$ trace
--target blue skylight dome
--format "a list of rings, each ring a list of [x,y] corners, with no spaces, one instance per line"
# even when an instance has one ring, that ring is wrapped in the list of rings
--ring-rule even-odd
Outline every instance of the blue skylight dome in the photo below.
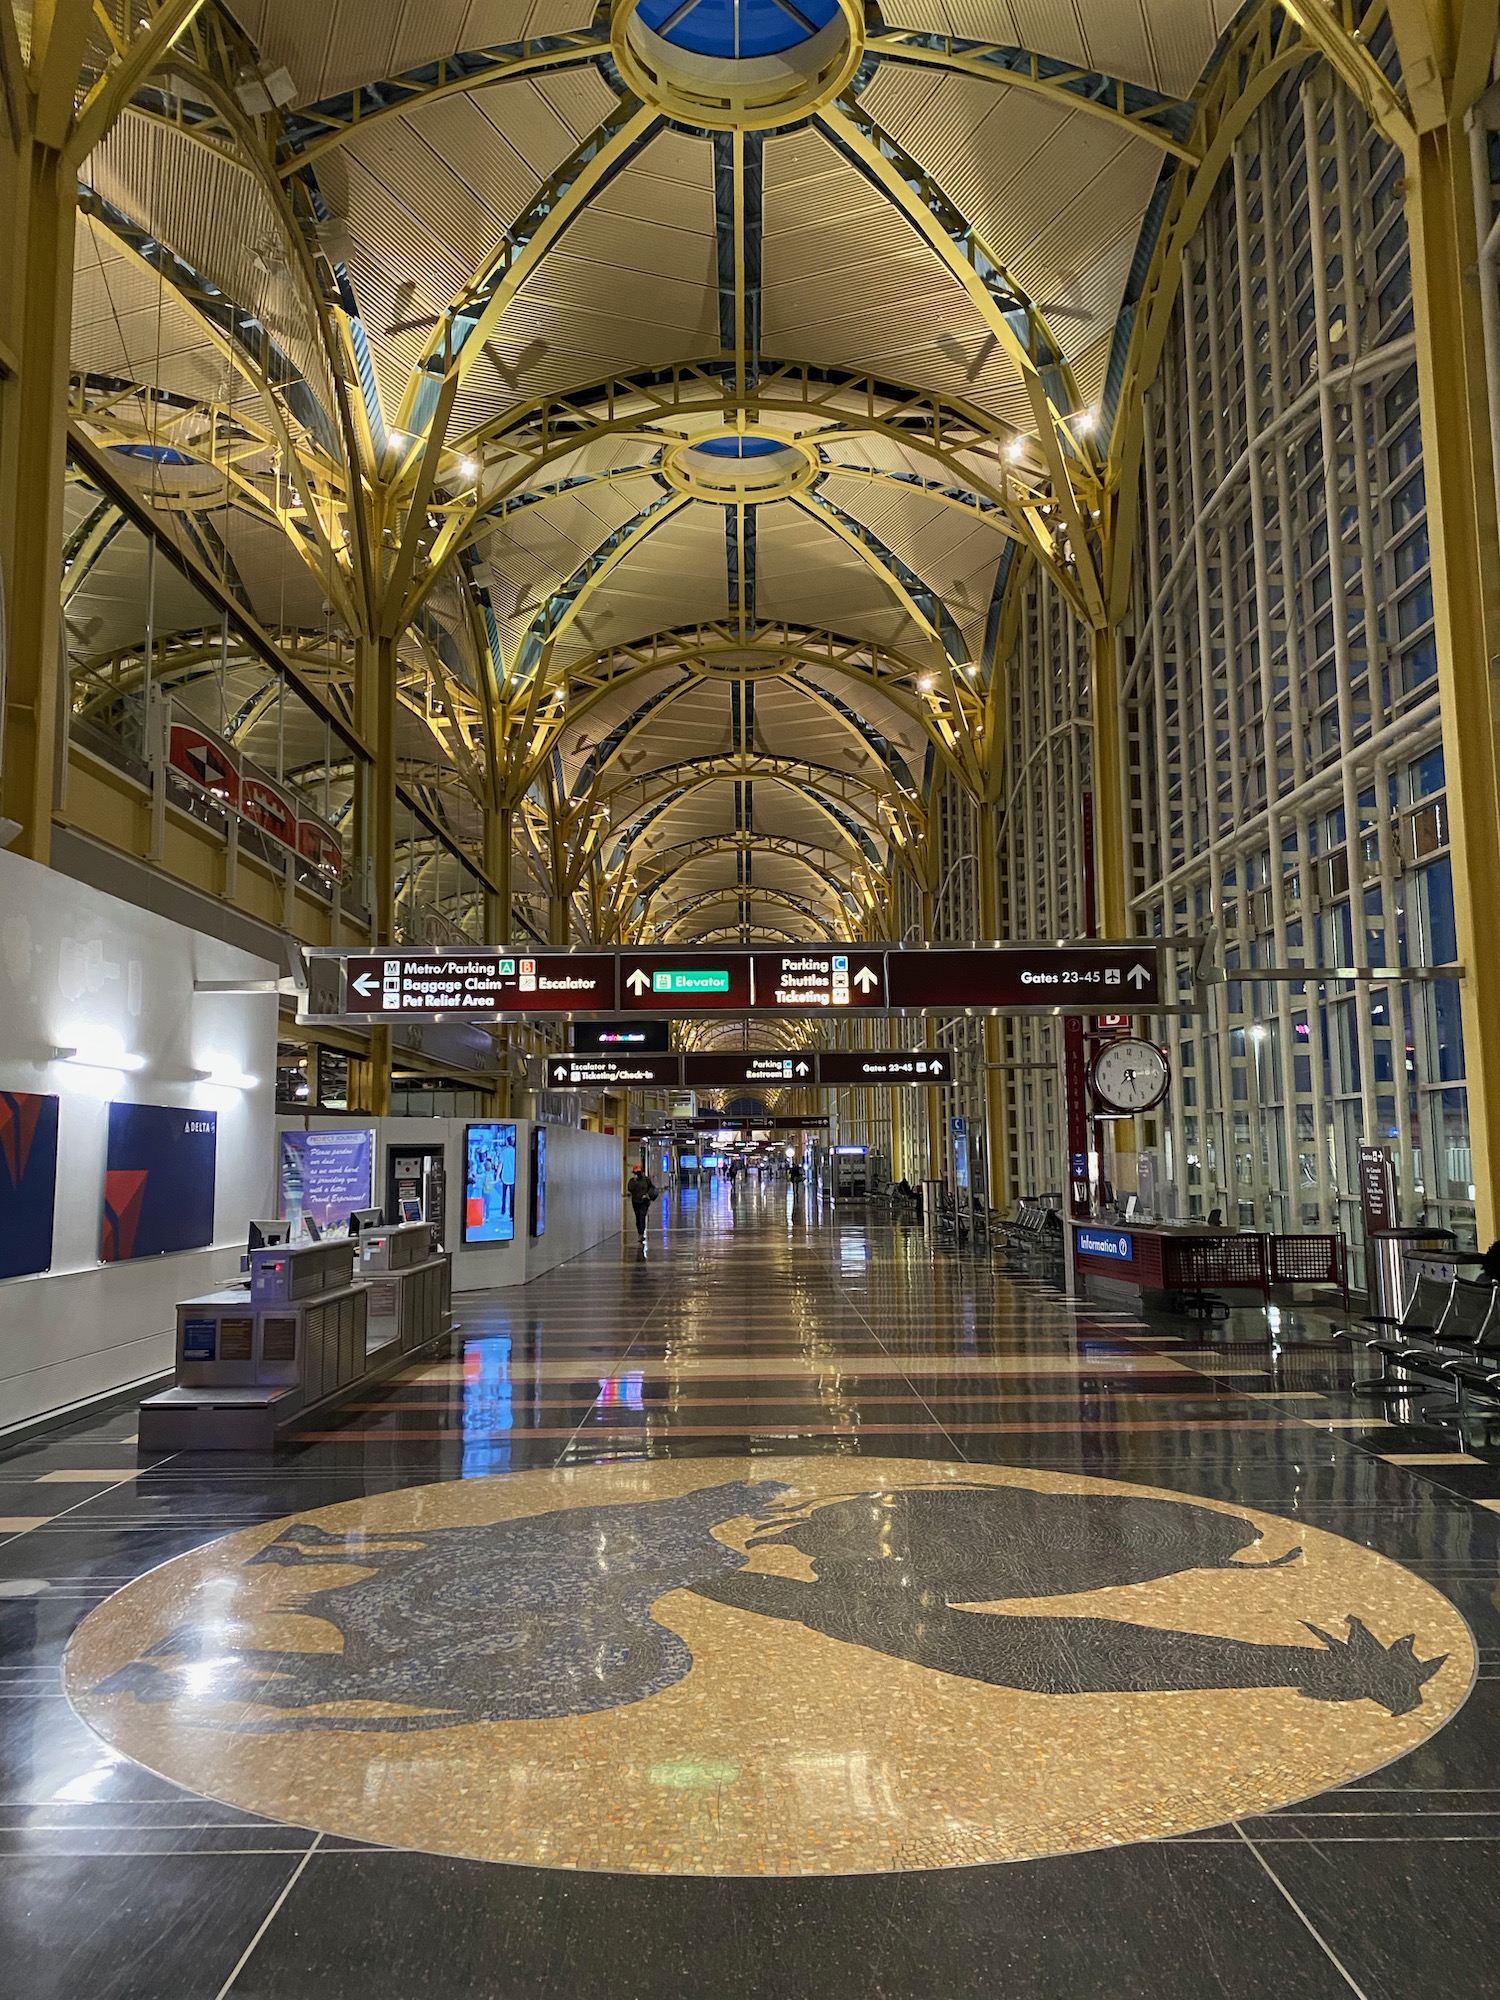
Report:
[[[674,47],[704,56],[733,60],[782,54],[810,40],[833,21],[839,12],[837,0],[640,0],[635,12],[641,22]]]
[[[762,436],[724,436],[710,439],[696,446],[696,451],[711,457],[736,460],[748,460],[777,456],[788,448],[778,439]]]

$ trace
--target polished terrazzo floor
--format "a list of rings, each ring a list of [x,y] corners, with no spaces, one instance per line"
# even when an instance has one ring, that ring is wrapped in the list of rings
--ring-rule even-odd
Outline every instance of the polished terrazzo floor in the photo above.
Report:
[[[116,2000],[613,1996],[1159,1996],[1488,1995],[1500,1990],[1500,1749],[1495,1738],[1500,1449],[1355,1399],[1328,1306],[1288,1302],[1213,1329],[1065,1300],[1021,1273],[939,1251],[883,1213],[748,1188],[655,1211],[648,1256],[612,1242],[523,1291],[468,1299],[454,1346],[272,1458],[138,1458],[127,1411],[30,1440],[0,1458],[0,1994]]]

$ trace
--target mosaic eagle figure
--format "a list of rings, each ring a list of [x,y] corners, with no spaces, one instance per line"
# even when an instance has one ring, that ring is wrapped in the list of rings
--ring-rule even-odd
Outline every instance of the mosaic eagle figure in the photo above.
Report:
[[[674,1589],[968,1680],[1046,1695],[1288,1687],[1318,1701],[1372,1700],[1396,1715],[1414,1710],[1445,1657],[1418,1660],[1411,1634],[1386,1646],[1352,1613],[1343,1638],[1310,1626],[1318,1645],[1263,1644],[1106,1618],[1025,1612],[1018,1603],[1135,1584],[1193,1571],[1267,1567],[1237,1560],[1259,1537],[1250,1521],[1185,1501],[1061,1493],[988,1485],[899,1488],[789,1507],[781,1483],[733,1482],[662,1500],[579,1508],[479,1525],[339,1534],[294,1521],[250,1563],[356,1569],[360,1574],[314,1587],[297,1607],[337,1628],[340,1651],[233,1650],[206,1624],[180,1627],[103,1685],[147,1701],[183,1698],[182,1668],[213,1660],[209,1697],[282,1713],[236,1727],[405,1730],[581,1715],[635,1703],[680,1681],[694,1664],[688,1642],[654,1615],[657,1601]],[[760,1573],[711,1531],[745,1516],[758,1522],[749,1546],[797,1550],[805,1577]],[[349,1713],[350,1704],[377,1704],[384,1713]],[[1016,1611],[974,1609],[1016,1600]]]

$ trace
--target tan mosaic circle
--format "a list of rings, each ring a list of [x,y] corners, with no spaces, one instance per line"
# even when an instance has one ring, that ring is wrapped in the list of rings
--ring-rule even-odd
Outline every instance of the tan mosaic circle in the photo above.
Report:
[[[193,1791],[292,1823],[380,1843],[490,1860],[603,1870],[772,1876],[904,1870],[1025,1859],[1185,1832],[1286,1805],[1375,1769],[1420,1744],[1457,1710],[1472,1683],[1475,1655],[1466,1624],[1441,1594],[1394,1562],[1332,1534],[1246,1508],[1118,1482],[1025,1468],[831,1457],[695,1460],[510,1475],[406,1489],[310,1512],[230,1536],[168,1563],[117,1593],[82,1623],[65,1660],[67,1692],[79,1714],[114,1748]]]

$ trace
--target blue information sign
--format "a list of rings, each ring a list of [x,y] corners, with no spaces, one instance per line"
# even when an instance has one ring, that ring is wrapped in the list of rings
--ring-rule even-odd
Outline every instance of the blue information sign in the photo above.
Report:
[[[1079,1228],[1076,1237],[1077,1254],[1109,1258],[1120,1261],[1133,1261],[1133,1237],[1127,1232],[1108,1231],[1091,1228]]]

